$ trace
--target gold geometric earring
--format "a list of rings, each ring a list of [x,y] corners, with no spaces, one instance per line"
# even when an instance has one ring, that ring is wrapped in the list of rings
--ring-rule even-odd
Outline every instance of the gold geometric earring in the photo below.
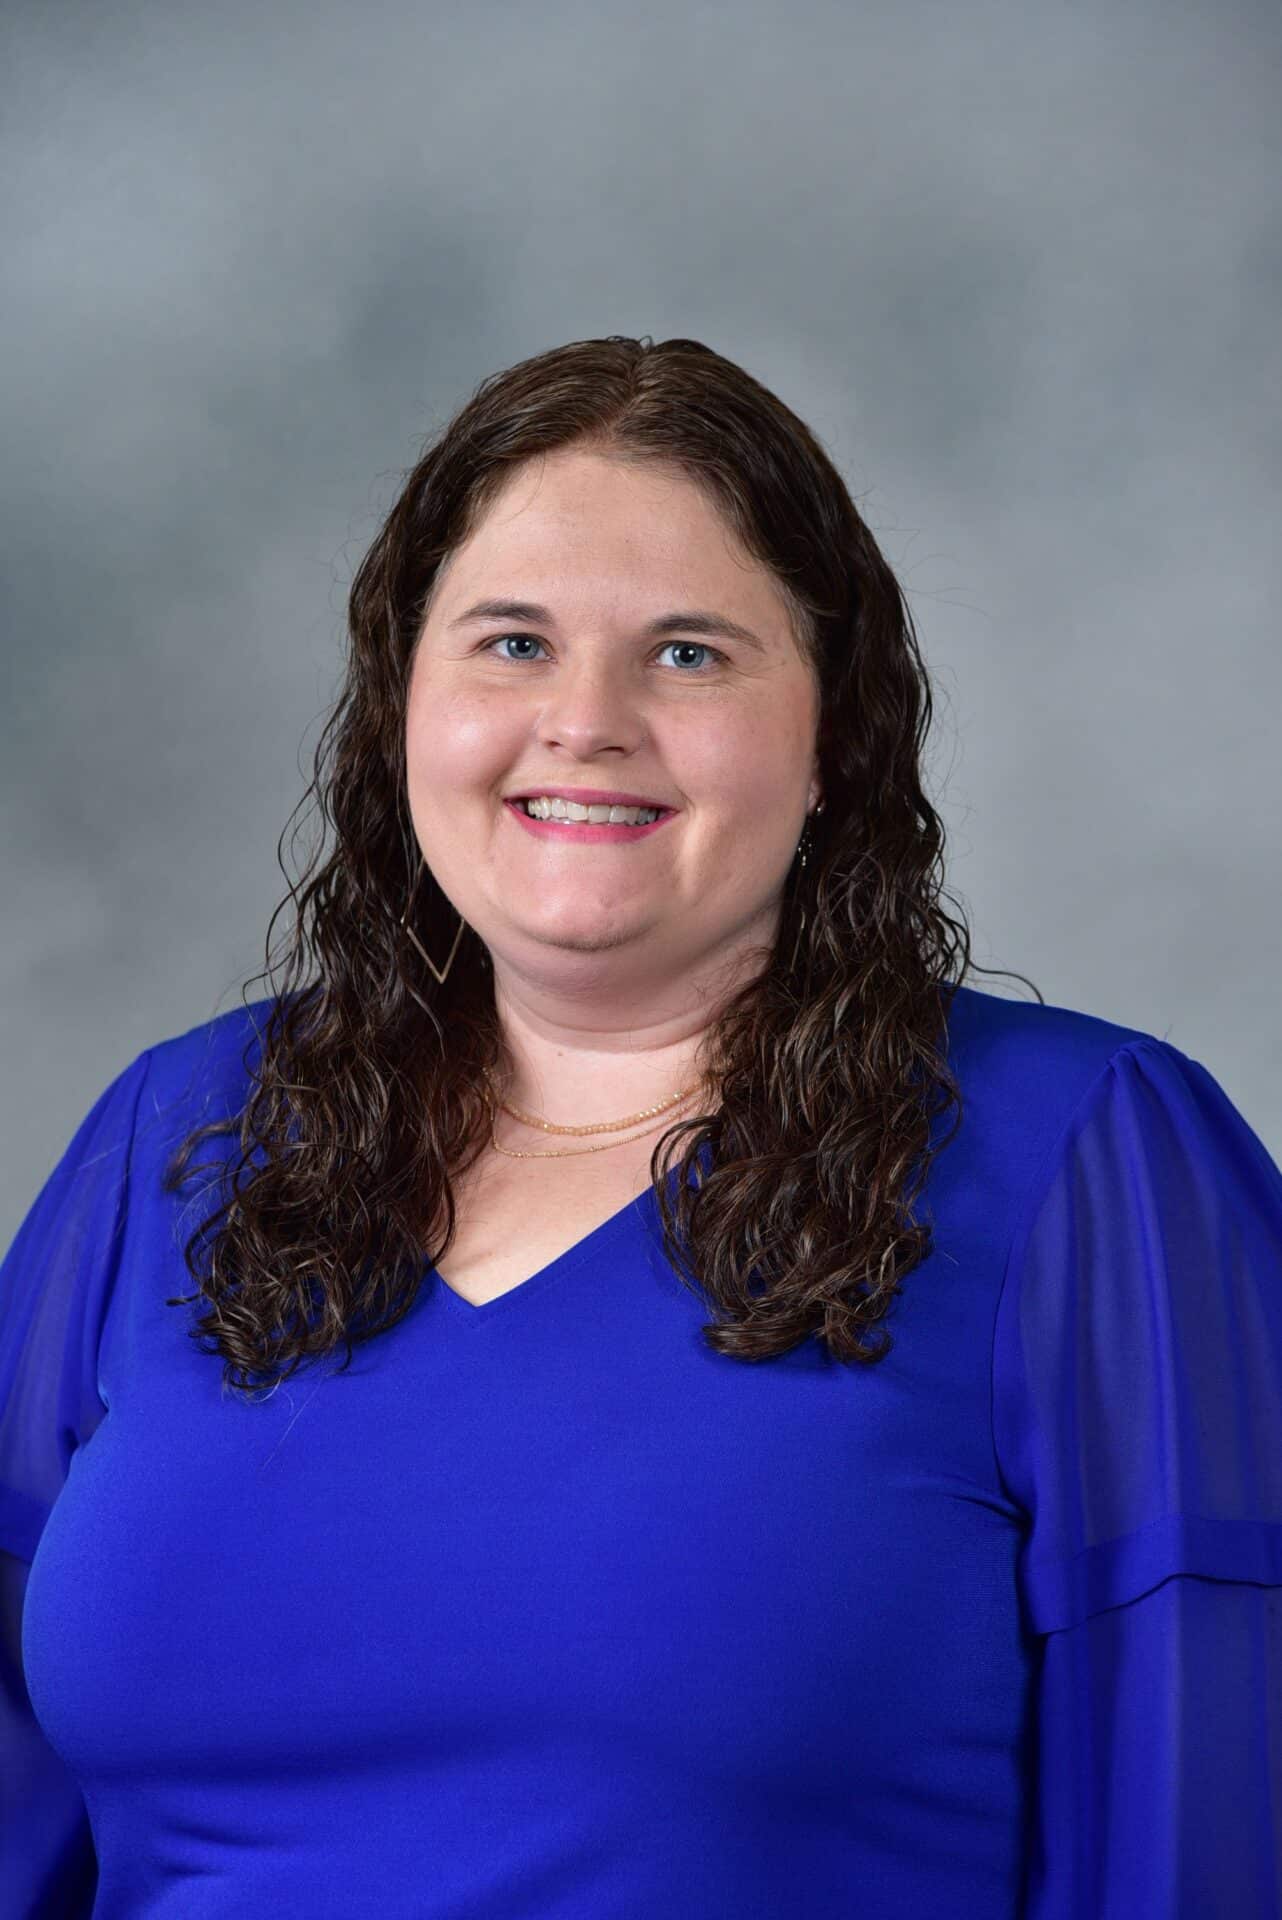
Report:
[[[458,949],[466,922],[460,914],[459,926],[443,972],[438,969],[414,931],[408,924],[408,916],[425,863],[421,856],[404,912],[399,923],[428,965],[439,984],[443,985],[449,972]]]

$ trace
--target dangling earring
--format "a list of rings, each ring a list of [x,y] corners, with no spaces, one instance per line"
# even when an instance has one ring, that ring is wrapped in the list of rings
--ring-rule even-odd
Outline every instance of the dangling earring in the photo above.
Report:
[[[428,965],[439,984],[443,985],[449,972],[458,949],[466,922],[460,917],[458,929],[443,971],[438,969],[412,928],[408,924],[408,916],[425,863],[420,855],[420,860],[400,924],[401,929],[406,933]]]
[[[803,875],[807,862],[807,856],[811,846],[811,818],[822,812],[825,803],[821,801],[814,810],[814,816],[808,816],[798,848]],[[790,962],[790,969],[795,968],[802,935],[805,929],[807,918],[803,902],[800,920]]]

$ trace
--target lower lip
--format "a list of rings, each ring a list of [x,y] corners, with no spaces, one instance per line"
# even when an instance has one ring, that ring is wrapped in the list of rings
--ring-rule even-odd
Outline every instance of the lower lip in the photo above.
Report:
[[[626,841],[639,840],[654,833],[675,816],[675,810],[660,814],[654,821],[637,825],[616,824],[560,823],[536,819],[527,814],[521,806],[512,801],[505,801],[505,806],[528,832],[541,837],[569,842]]]

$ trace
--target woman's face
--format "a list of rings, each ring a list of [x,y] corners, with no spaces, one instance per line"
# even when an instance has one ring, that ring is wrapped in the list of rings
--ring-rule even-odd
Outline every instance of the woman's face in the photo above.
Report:
[[[519,468],[475,531],[441,569],[411,665],[406,734],[408,796],[413,825],[425,859],[448,898],[488,947],[498,974],[508,967],[547,984],[621,978],[638,985],[687,969],[693,976],[775,937],[779,900],[807,814],[821,797],[815,754],[819,694],[797,649],[773,576],[742,549],[701,492],[675,468],[634,467],[581,451],[562,450]],[[586,840],[530,831],[504,798],[550,787],[623,791],[677,809],[659,828],[633,839]],[[718,615],[746,628],[756,641],[678,627],[655,635],[652,622],[690,609]],[[527,602],[546,611],[521,617],[470,616],[475,602],[497,599]]]

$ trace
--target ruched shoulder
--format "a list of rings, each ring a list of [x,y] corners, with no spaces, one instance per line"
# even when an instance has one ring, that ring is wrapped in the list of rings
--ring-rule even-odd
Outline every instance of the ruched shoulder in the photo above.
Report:
[[[1036,1175],[1013,1243],[998,1309],[993,1357],[994,1435],[1000,1469],[1029,1523],[1018,1566],[1020,1609],[1041,1645],[1035,1685],[1033,1828],[1025,1920],[1144,1915],[1277,1915],[1282,1876],[1274,1769],[1267,1758],[1282,1746],[1282,1173],[1210,1072],[1168,1043],[1149,1036],[1119,1048],[1088,1087]]]
[[[79,1920],[92,1912],[98,1869],[82,1792],[33,1716],[23,1668],[22,1619],[30,1567],[76,1451],[91,1438],[105,1412],[98,1385],[99,1343],[116,1276],[127,1214],[133,1144],[150,1051],[138,1055],[96,1098],[24,1216],[0,1266],[0,1862],[0,1915],[55,1914]]]
[[[0,1549],[30,1562],[47,1518],[64,1483],[72,1453],[89,1439],[105,1411],[97,1391],[98,1342],[110,1297],[126,1215],[131,1154],[140,1096],[148,1073],[150,1049],[137,1056],[96,1098],[26,1213],[0,1267]]]
[[[1118,1048],[1083,1096],[1036,1177],[1013,1242],[995,1325],[993,1360],[994,1440],[1003,1477],[1031,1523],[1020,1566],[1021,1596],[1033,1632],[1063,1630],[1183,1573],[1269,1585],[1282,1583],[1282,1172],[1207,1068],[1163,1040],[1147,1038]]]

